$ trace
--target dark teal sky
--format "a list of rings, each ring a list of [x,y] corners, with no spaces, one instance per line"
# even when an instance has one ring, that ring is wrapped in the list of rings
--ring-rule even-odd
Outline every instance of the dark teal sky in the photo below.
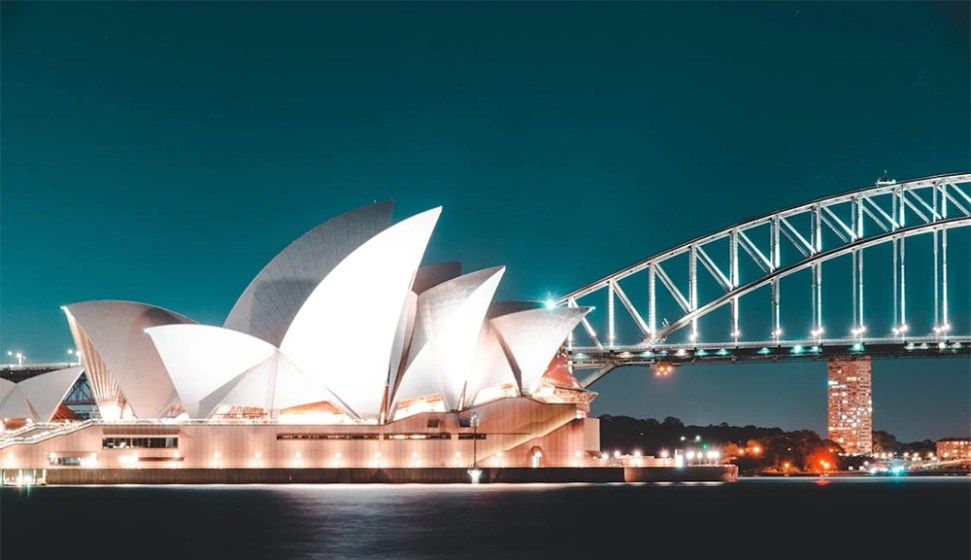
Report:
[[[968,3],[624,3],[620,4],[38,3],[0,4],[0,351],[22,349],[35,361],[61,359],[72,342],[59,305],[89,299],[132,299],[165,307],[219,325],[252,276],[287,243],[327,218],[375,200],[395,199],[397,220],[431,206],[445,208],[425,261],[462,259],[467,270],[506,264],[500,297],[536,299],[569,291],[657,251],[755,214],[869,184],[886,168],[897,179],[971,169],[971,47]],[[684,368],[661,382],[639,369],[619,370],[598,384],[594,413],[681,417],[687,421],[825,428],[825,367],[821,364]],[[971,423],[971,367],[965,360],[880,362],[875,367],[875,425],[909,439],[967,434]],[[966,230],[954,242],[952,275],[967,286],[969,242]],[[955,324],[971,333],[971,300],[956,295]]]

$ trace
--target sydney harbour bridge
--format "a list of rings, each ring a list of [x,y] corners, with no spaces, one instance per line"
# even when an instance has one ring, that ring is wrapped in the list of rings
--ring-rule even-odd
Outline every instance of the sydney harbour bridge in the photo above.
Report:
[[[550,306],[596,306],[569,338],[565,347],[575,370],[590,371],[577,377],[586,388],[619,366],[668,367],[690,363],[762,360],[816,359],[851,354],[881,357],[954,357],[971,355],[971,317],[968,228],[971,224],[971,173],[957,173],[900,181],[882,178],[873,186],[815,200],[739,222],[657,253],[546,304]],[[948,258],[959,275],[949,281]]]

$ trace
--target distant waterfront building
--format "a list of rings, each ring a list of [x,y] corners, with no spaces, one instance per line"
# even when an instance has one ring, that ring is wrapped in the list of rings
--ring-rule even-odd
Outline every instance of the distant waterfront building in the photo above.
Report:
[[[845,452],[853,454],[867,454],[872,452],[872,395],[871,362],[869,357],[855,357],[833,357],[828,362],[828,438],[840,444]]]
[[[971,438],[946,438],[937,441],[937,456],[944,460],[950,459],[965,458],[971,457]]]

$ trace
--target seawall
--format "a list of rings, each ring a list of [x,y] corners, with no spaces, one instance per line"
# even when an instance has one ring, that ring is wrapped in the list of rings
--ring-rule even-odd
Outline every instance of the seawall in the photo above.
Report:
[[[470,482],[470,475],[465,468],[308,468],[222,469],[162,468],[117,469],[60,468],[44,470],[44,483],[52,485],[179,484],[273,484],[306,483],[323,484],[332,483],[355,484],[379,483],[466,484]],[[597,483],[707,481],[733,481],[737,479],[737,471],[734,466],[718,467],[662,468],[614,467],[572,468],[481,468],[480,483]],[[7,480],[15,479],[18,471],[8,470],[1,474]]]

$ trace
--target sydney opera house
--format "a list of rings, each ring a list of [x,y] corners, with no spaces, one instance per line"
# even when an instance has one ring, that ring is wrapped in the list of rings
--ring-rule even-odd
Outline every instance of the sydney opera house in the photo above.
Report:
[[[82,361],[81,366],[47,373],[19,383],[0,381],[0,415],[6,426],[0,458],[3,469],[246,468],[467,467],[473,464],[491,467],[581,466],[599,455],[599,425],[587,416],[593,396],[578,384],[560,353],[564,341],[590,308],[492,301],[504,272],[503,266],[462,274],[458,262],[420,266],[441,209],[433,209],[391,224],[392,203],[386,201],[354,210],[317,226],[286,247],[248,285],[221,326],[199,324],[186,316],[147,304],[124,301],[87,301],[62,308]],[[84,421],[63,421],[61,402],[82,373],[89,383],[100,418]]]

